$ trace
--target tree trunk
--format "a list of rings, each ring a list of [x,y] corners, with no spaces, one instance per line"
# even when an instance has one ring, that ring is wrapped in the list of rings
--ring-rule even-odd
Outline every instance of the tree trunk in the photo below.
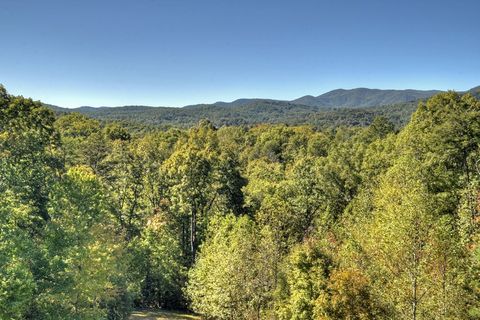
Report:
[[[418,299],[417,294],[418,287],[417,280],[417,267],[418,263],[417,262],[417,256],[415,252],[413,254],[414,268],[414,272],[412,276],[413,277],[412,282],[412,320],[416,320],[417,318]]]
[[[447,262],[448,264],[447,258],[445,255],[444,258],[442,270],[442,290],[443,300],[442,313],[443,319],[446,319],[447,311]]]
[[[412,306],[412,320],[416,320],[417,316],[417,282],[415,277],[414,279],[412,289],[413,293]]]
[[[195,262],[196,254],[196,223],[197,215],[196,210],[192,210],[191,221],[191,226],[190,242],[190,246],[192,258],[192,263]]]

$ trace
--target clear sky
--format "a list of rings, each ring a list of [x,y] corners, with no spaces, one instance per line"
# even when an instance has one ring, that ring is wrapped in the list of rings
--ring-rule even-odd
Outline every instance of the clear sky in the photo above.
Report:
[[[0,0],[0,80],[12,94],[20,94],[64,107],[129,105],[178,106],[248,97],[291,99],[308,94],[317,95],[332,89],[362,87],[404,89],[452,89],[461,90],[480,85],[480,0],[474,0],[333,0],[329,1],[313,0]]]

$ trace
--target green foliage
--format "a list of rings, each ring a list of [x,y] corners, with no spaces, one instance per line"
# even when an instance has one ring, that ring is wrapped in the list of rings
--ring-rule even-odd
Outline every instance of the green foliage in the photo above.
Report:
[[[142,236],[139,245],[144,254],[145,276],[142,288],[143,296],[142,303],[149,306],[177,308],[185,304],[182,294],[182,289],[186,279],[186,269],[182,262],[182,253],[179,239],[168,229],[165,215],[158,213],[150,218],[142,233]]]
[[[382,319],[387,318],[387,315],[380,304],[374,298],[371,292],[369,279],[363,274],[357,270],[353,269],[347,269],[343,270],[335,270],[330,276],[328,284],[325,291],[317,298],[315,305],[315,318],[324,320],[331,319],[347,319],[351,320]]]
[[[258,231],[253,221],[245,216],[238,218],[231,215],[212,221],[211,226],[212,234],[202,246],[201,253],[189,275],[189,281],[186,291],[192,302],[193,310],[211,317],[225,319],[260,319],[266,315],[270,304],[275,281],[275,267],[277,263],[274,244],[269,239],[270,234],[266,231],[262,232]]]
[[[0,191],[11,189],[22,198],[23,203],[32,202],[34,210],[32,214],[36,220],[32,228],[46,222],[50,219],[46,209],[48,198],[48,186],[52,181],[55,170],[60,169],[61,165],[56,152],[56,147],[59,143],[58,136],[54,128],[54,116],[52,112],[45,108],[40,103],[21,97],[15,97],[8,95],[5,91],[0,100]]]
[[[190,308],[210,319],[480,319],[479,190],[480,103],[474,96],[442,93],[421,104],[406,127],[399,130],[416,106],[412,104],[359,110],[318,110],[313,107],[273,101],[253,101],[235,106],[194,106],[155,115],[145,107],[134,121],[193,125],[189,130],[141,128],[120,122],[102,122],[77,113],[56,117],[38,102],[10,95],[0,86],[0,310],[0,319],[126,319],[132,307]],[[95,115],[102,119],[126,120],[137,107],[130,107],[120,113],[104,108]],[[314,126],[266,125],[216,128],[214,124],[248,124],[265,122],[310,123]]]
[[[0,302],[0,318],[11,319],[21,319],[25,313],[33,296],[36,285],[32,271],[29,266],[29,260],[35,247],[29,236],[22,231],[18,226],[27,221],[31,208],[22,204],[10,193],[3,193],[3,197],[0,201]]]
[[[117,123],[111,123],[104,128],[105,134],[110,140],[121,140],[125,141],[130,140],[131,136],[126,129],[121,126]]]
[[[111,217],[104,206],[103,191],[93,172],[84,167],[73,167],[66,171],[62,162],[59,136],[55,128],[53,114],[36,102],[2,93],[0,108],[0,152],[2,156],[0,164],[0,183],[2,195],[0,227],[1,233],[0,250],[1,286],[0,293],[2,297],[0,309],[2,318],[35,319],[89,319],[107,316],[106,303],[115,299],[116,291],[123,286],[118,275],[123,273],[122,256],[122,244],[111,230]]]
[[[114,299],[124,284],[119,283],[119,275],[126,271],[122,261],[124,251],[117,235],[112,232],[111,228],[112,220],[103,203],[100,185],[91,170],[85,167],[73,167],[67,173],[60,183],[54,186],[49,206],[49,211],[52,218],[45,231],[45,237],[39,245],[42,255],[37,276],[45,278],[37,288],[35,301],[36,309],[31,315],[40,318],[60,319],[68,315],[76,319],[87,319],[104,317],[108,314],[104,304]]]
[[[331,260],[326,254],[322,252],[319,244],[311,240],[307,240],[305,243],[295,246],[286,258],[285,265],[282,269],[279,279],[276,293],[277,313],[280,319],[313,319],[315,312],[315,306],[318,300],[326,288]]]
[[[71,113],[64,116],[60,117],[56,120],[55,125],[56,129],[61,133],[64,139],[67,137],[76,138],[86,138],[90,136],[90,135],[99,131],[99,122],[79,113]]]

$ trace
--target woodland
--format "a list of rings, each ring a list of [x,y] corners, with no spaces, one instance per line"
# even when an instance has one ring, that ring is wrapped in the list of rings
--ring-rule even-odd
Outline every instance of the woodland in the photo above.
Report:
[[[12,95],[0,86],[0,319],[127,319],[134,308],[157,308],[192,311],[206,319],[358,320],[375,319],[480,319],[480,101],[470,94],[443,92],[419,103],[409,121],[394,123],[384,114],[357,125],[316,126],[310,123],[219,125],[204,118],[193,125],[135,130],[117,121],[95,119],[79,113],[57,114],[39,101]]]

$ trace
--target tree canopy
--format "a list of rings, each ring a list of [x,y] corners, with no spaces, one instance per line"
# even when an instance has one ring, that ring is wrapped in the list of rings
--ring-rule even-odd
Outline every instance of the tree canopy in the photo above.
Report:
[[[76,113],[56,115],[39,102],[11,95],[0,87],[0,319],[126,319],[133,307],[153,307],[191,310],[209,319],[480,319],[480,200],[480,101],[468,94],[440,93],[421,104],[403,129],[386,117],[375,117],[368,126],[341,126],[329,129],[310,125],[260,124],[253,126],[215,126],[215,121],[203,120],[188,128],[160,128],[142,131],[117,121],[101,121]]]

